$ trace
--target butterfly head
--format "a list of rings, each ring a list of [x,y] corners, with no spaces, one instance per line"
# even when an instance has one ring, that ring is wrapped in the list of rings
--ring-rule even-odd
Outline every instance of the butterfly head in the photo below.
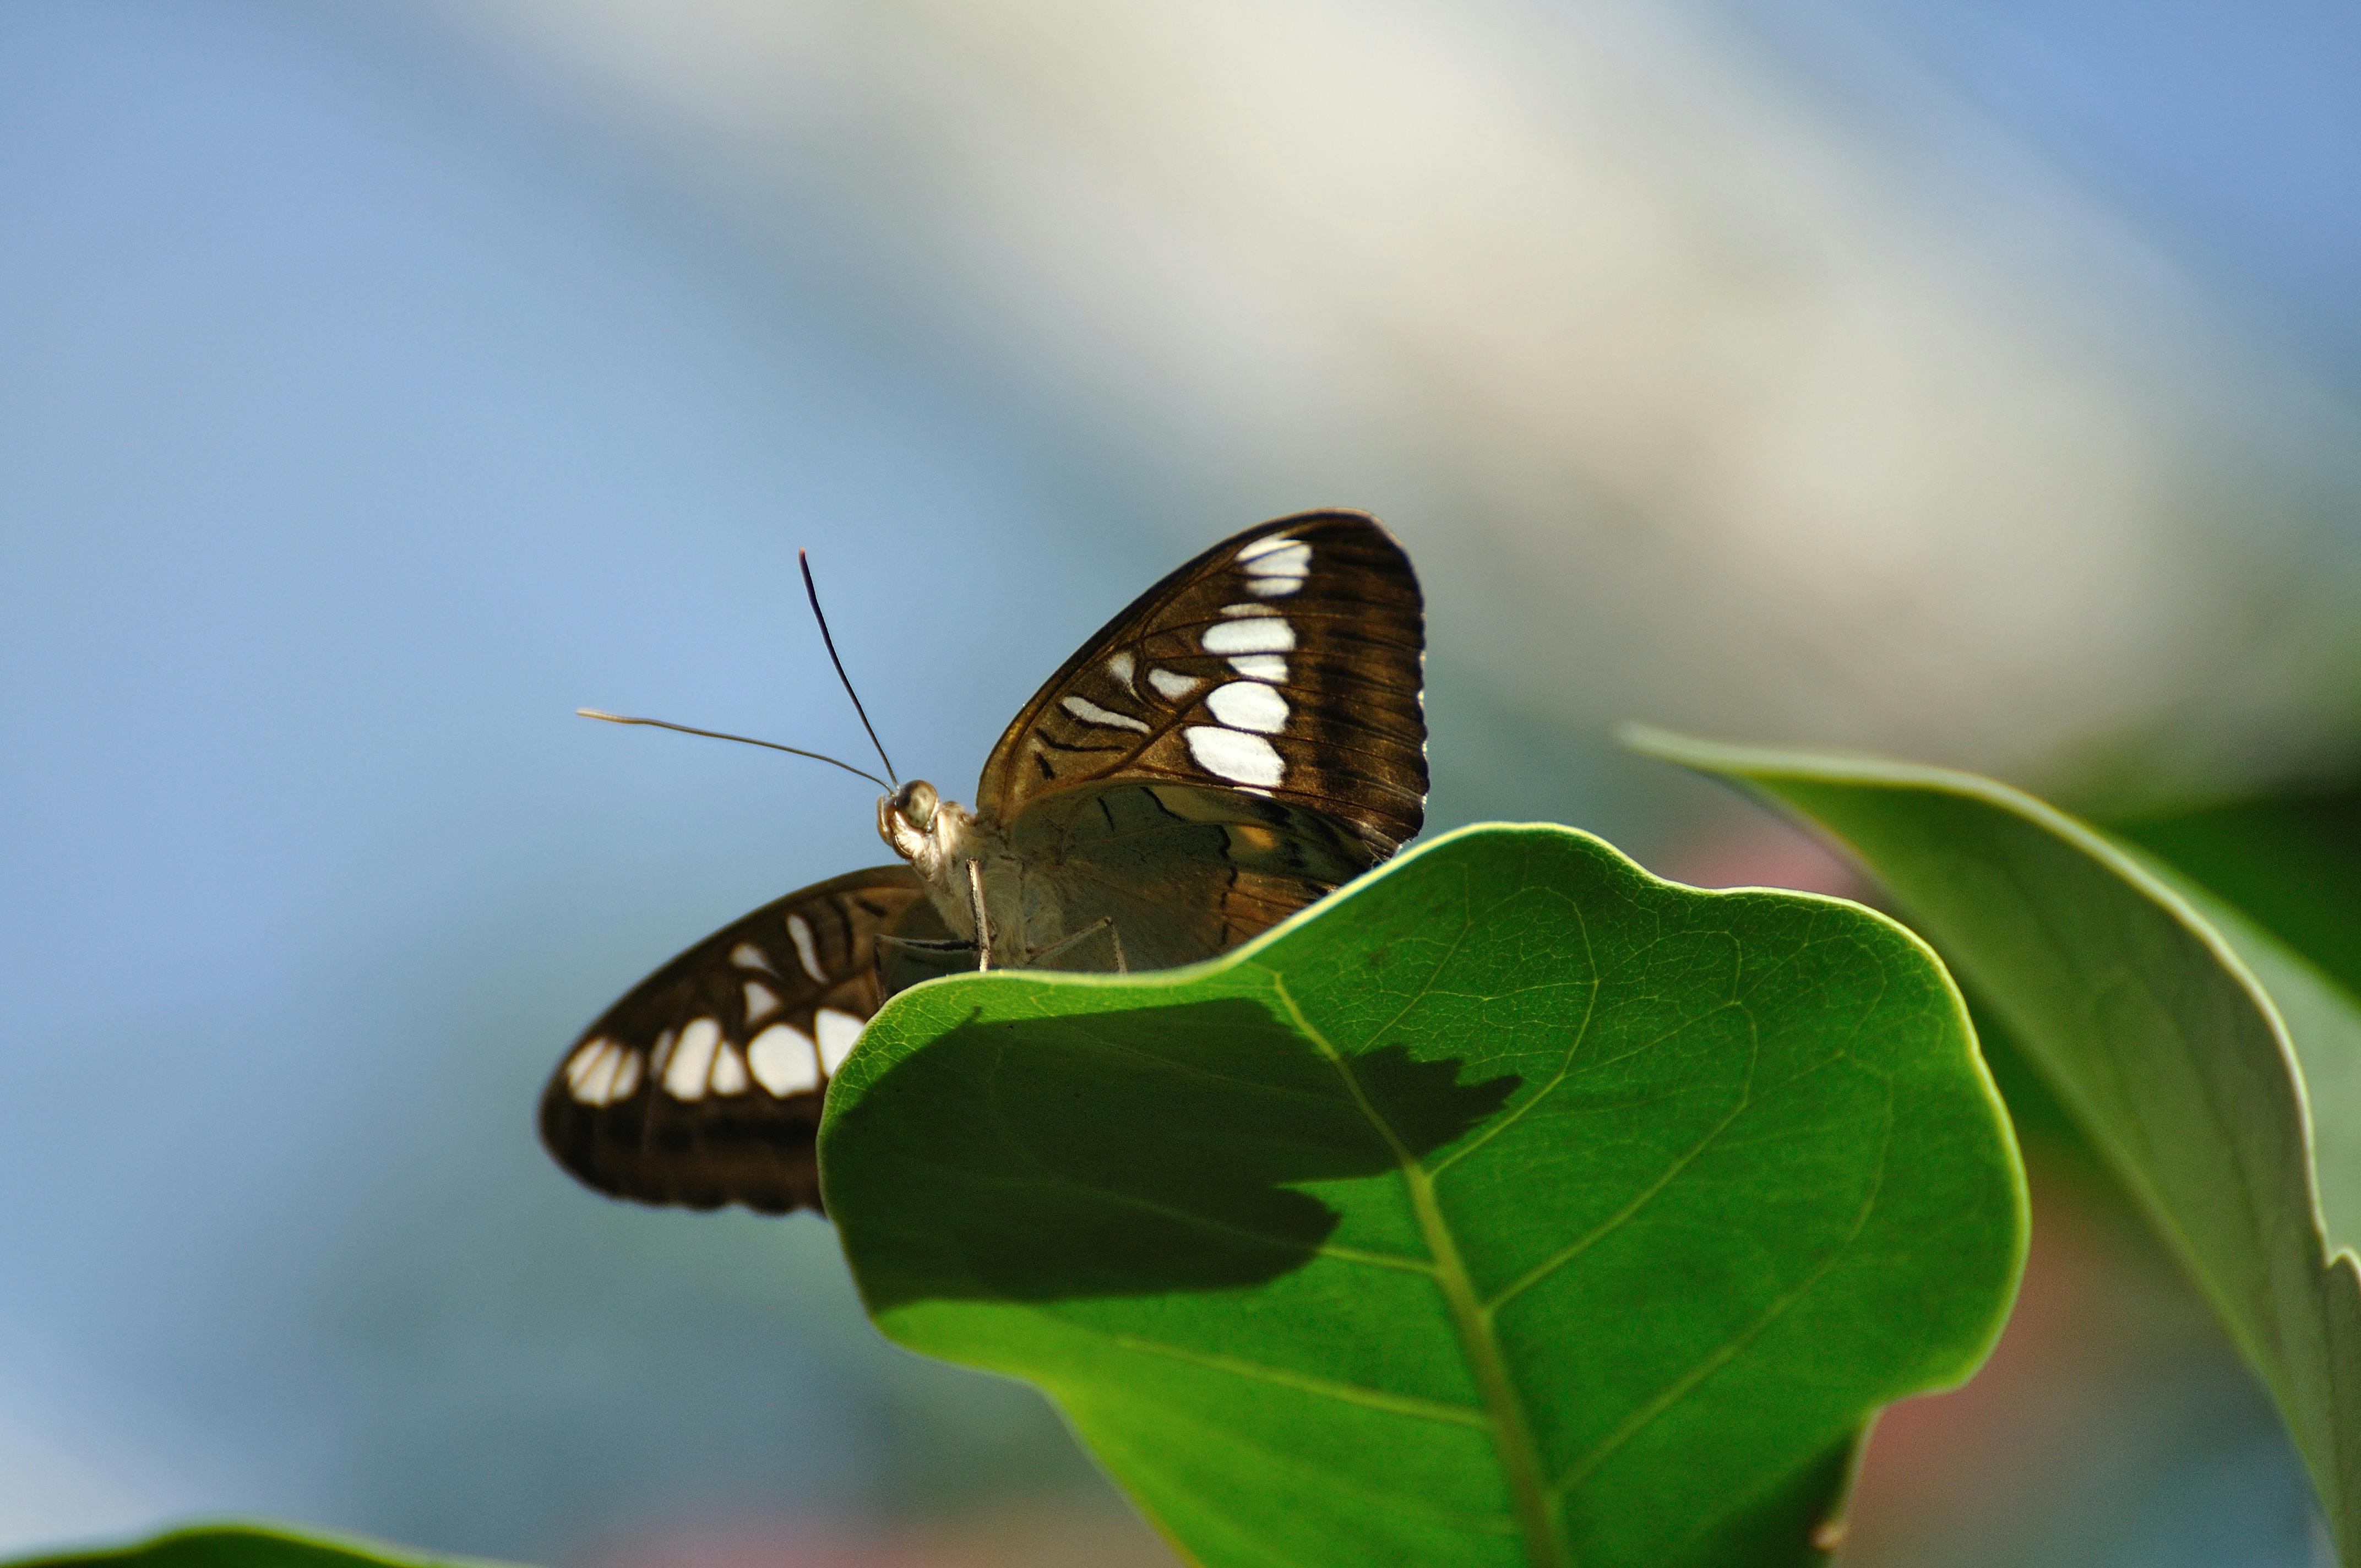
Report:
[[[878,824],[881,837],[900,856],[930,878],[949,861],[956,845],[965,838],[973,818],[959,803],[943,801],[930,783],[912,779],[878,802]]]

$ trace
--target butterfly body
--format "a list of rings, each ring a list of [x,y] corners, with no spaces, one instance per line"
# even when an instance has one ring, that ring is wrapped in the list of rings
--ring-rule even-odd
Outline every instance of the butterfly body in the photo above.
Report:
[[[930,784],[914,780],[878,802],[879,836],[916,872],[938,916],[951,933],[950,941],[977,955],[976,967],[1029,968],[1040,952],[1058,946],[1063,938],[1061,913],[1038,878],[1027,878],[1026,864],[1012,849],[1006,829],[951,801],[941,800]]]
[[[1223,542],[1160,581],[1098,632],[1033,696],[992,751],[972,810],[912,780],[877,802],[877,829],[900,863],[832,879],[764,906],[687,950],[625,995],[571,1047],[542,1099],[543,1140],[568,1171],[599,1190],[643,1201],[708,1207],[736,1201],[767,1212],[819,1205],[812,1142],[826,1082],[884,999],[924,979],[978,967],[1118,970],[1165,968],[1213,956],[1279,921],[1390,855],[1423,821],[1422,606],[1406,556],[1373,518],[1345,511],[1277,519]]]

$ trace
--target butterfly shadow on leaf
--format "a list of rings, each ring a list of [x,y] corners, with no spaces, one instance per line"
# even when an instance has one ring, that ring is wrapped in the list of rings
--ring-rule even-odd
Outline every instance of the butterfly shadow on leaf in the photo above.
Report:
[[[1346,1058],[1346,1073],[1258,1002],[1227,998],[1060,1019],[966,1022],[892,1066],[829,1136],[830,1204],[854,1249],[867,1234],[891,1234],[891,1262],[862,1270],[873,1310],[928,1299],[1047,1300],[1159,1294],[1254,1286],[1301,1267],[1335,1234],[1343,1216],[1318,1193],[1321,1184],[1399,1179],[1400,1160],[1371,1111],[1413,1158],[1422,1158],[1473,1132],[1503,1107],[1521,1082],[1514,1074],[1463,1084],[1459,1059],[1420,1059],[1401,1043]]]

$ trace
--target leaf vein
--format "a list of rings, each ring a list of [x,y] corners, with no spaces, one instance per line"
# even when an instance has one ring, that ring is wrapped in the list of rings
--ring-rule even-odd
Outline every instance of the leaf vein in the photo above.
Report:
[[[1488,1319],[1496,1315],[1500,1309],[1628,1223],[1683,1171],[1720,1138],[1752,1103],[1755,1070],[1760,1059],[1760,1036],[1751,1030],[1749,1067],[1735,1104],[1689,1147],[1666,1165],[1663,1171],[1616,1212],[1583,1235],[1531,1267],[1482,1305]]]
[[[1552,1495],[1542,1480],[1539,1453],[1519,1394],[1508,1372],[1501,1344],[1477,1300],[1474,1287],[1436,1198],[1433,1179],[1367,1095],[1346,1058],[1305,1015],[1279,975],[1272,975],[1273,988],[1300,1030],[1330,1059],[1362,1113],[1391,1149],[1435,1264],[1435,1276],[1460,1342],[1462,1354],[1484,1397],[1484,1409],[1532,1568],[1568,1568],[1569,1557]],[[1456,942],[1433,972],[1438,974],[1458,948]]]
[[[1486,1415],[1480,1409],[1391,1392],[1243,1358],[1149,1340],[1069,1319],[1060,1321],[1121,1348],[1397,1415],[1476,1428],[1486,1426]]]
[[[1743,1351],[1803,1299],[1844,1258],[1846,1252],[1865,1227],[1882,1194],[1891,1152],[1892,1124],[1890,1099],[1874,1175],[1845,1235],[1829,1246],[1827,1255],[1801,1280],[1770,1302],[1756,1319],[1635,1409],[1548,1486],[1549,1495],[1555,1500],[1597,1470],[1608,1458]]]

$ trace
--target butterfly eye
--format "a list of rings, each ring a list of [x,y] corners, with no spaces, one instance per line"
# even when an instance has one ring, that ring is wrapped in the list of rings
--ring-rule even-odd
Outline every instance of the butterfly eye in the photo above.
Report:
[[[929,829],[939,804],[938,793],[928,783],[914,780],[902,785],[894,800],[895,810],[920,832]]]

